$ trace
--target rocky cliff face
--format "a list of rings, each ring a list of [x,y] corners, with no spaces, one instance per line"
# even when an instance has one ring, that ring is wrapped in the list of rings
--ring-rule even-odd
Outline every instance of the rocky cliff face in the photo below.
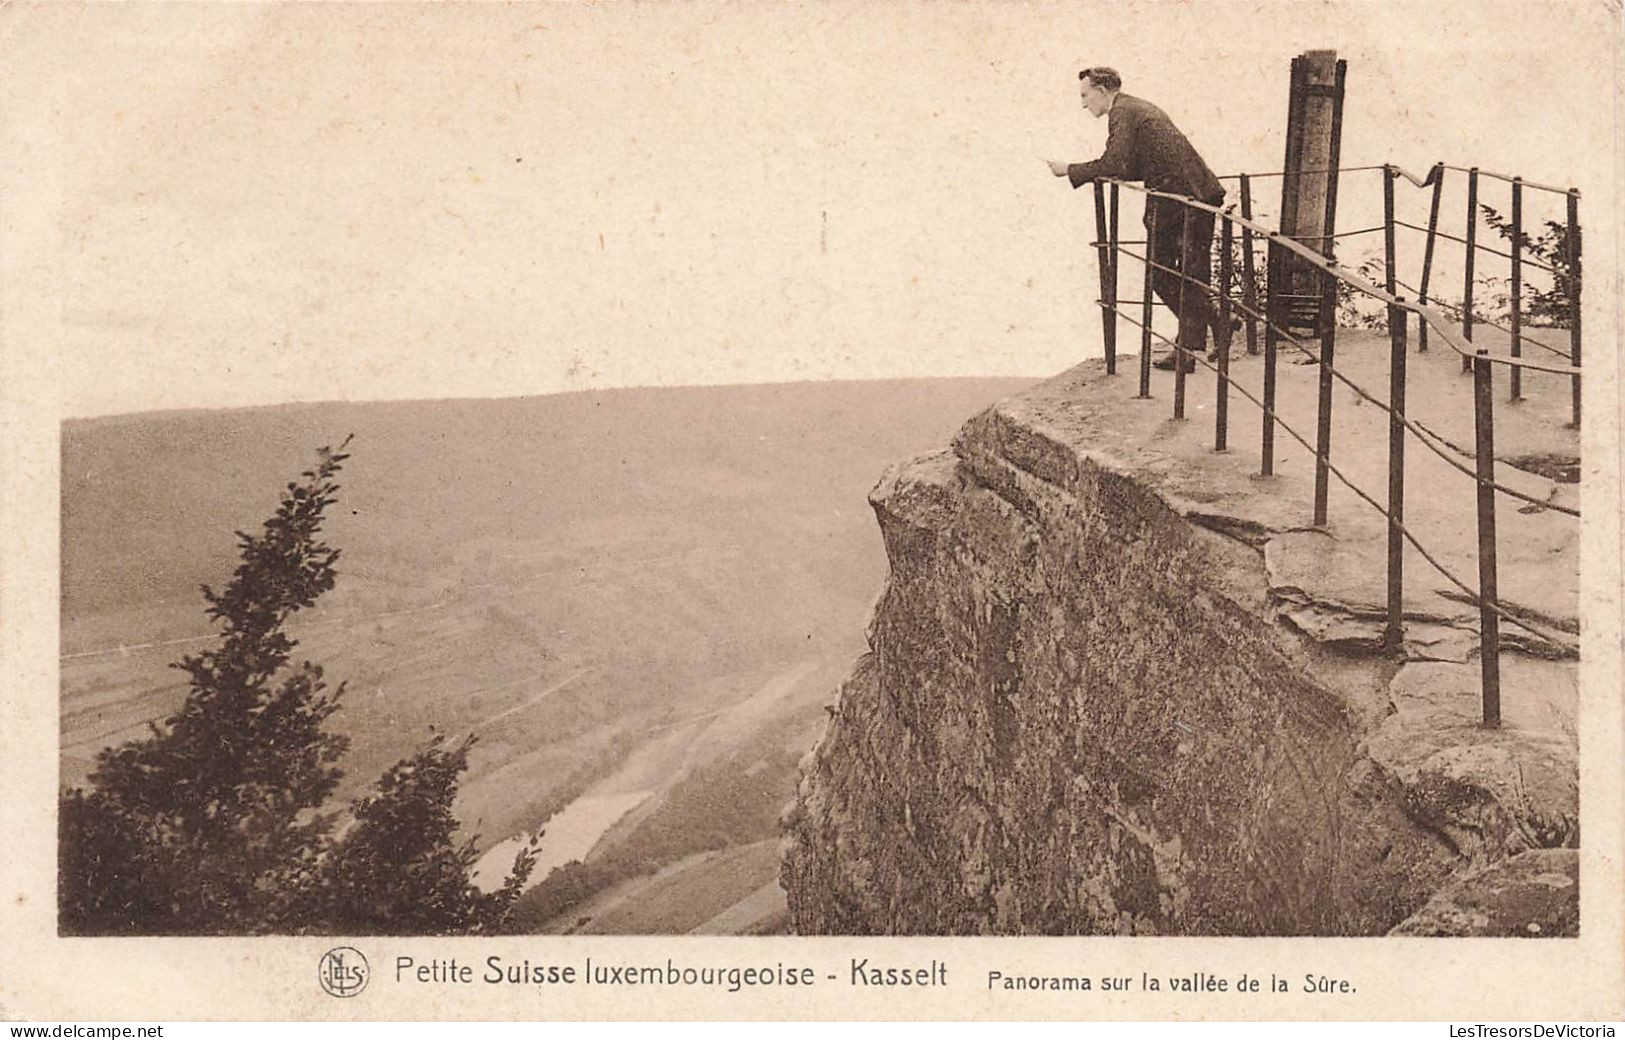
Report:
[[[869,627],[870,648],[842,688],[825,736],[806,761],[798,799],[787,811],[782,878],[797,932],[878,934],[1382,934],[1405,922],[1414,935],[1471,932],[1470,920],[1493,920],[1509,934],[1572,934],[1576,803],[1573,654],[1548,586],[1525,655],[1506,653],[1506,729],[1479,730],[1473,611],[1417,572],[1405,653],[1380,654],[1380,517],[1307,530],[1306,466],[1264,483],[1249,475],[1257,463],[1204,448],[1205,431],[1131,398],[1132,382],[1088,364],[974,417],[951,449],[892,468],[871,494],[892,570]],[[1455,885],[1532,849],[1561,849],[1519,875],[1522,902],[1505,913],[1441,908]],[[1370,570],[1379,593],[1353,578]]]

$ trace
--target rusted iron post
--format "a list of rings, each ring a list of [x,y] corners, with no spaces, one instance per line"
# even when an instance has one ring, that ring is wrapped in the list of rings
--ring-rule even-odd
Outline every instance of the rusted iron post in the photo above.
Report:
[[[1113,245],[1108,238],[1107,218],[1105,196],[1105,185],[1097,180],[1093,184],[1096,224],[1096,235],[1103,343],[1107,374],[1114,374],[1116,369],[1115,333],[1117,324],[1115,310],[1111,298],[1111,265],[1113,261]]]
[[[1320,275],[1322,286],[1320,319],[1321,333],[1320,355],[1318,367],[1319,389],[1317,408],[1317,435],[1314,507],[1314,525],[1324,527],[1328,521],[1329,466],[1331,447],[1334,349],[1336,336],[1335,307],[1338,281],[1334,275],[1326,271]]]
[[[1479,172],[1477,166],[1469,170],[1465,235],[1466,245],[1464,291],[1462,310],[1462,336],[1470,343],[1473,337],[1473,307],[1475,264],[1476,258],[1477,194]],[[1470,356],[1462,355],[1462,371],[1467,371],[1472,365]]]
[[[1244,224],[1242,228],[1242,249],[1243,279],[1242,296],[1246,311],[1245,318],[1248,355],[1255,355],[1259,352],[1256,319],[1258,311],[1253,235],[1250,226]],[[1250,178],[1247,174],[1240,174],[1241,216],[1247,221],[1251,221],[1252,214]]]
[[[1397,652],[1402,648],[1404,636],[1403,611],[1403,562],[1404,540],[1402,531],[1405,488],[1405,433],[1404,418],[1406,391],[1407,332],[1406,311],[1401,306],[1389,305],[1388,312],[1391,351],[1389,400],[1390,410],[1389,433],[1387,575],[1387,613],[1386,644],[1390,651]]]
[[[1274,418],[1278,325],[1280,317],[1278,299],[1283,290],[1284,277],[1281,260],[1282,251],[1272,235],[1267,248],[1264,355],[1261,451],[1261,476],[1273,475]]]
[[[1522,246],[1523,230],[1522,207],[1522,177],[1514,177],[1511,186],[1511,207],[1512,237],[1510,255],[1510,318],[1511,338],[1510,351],[1513,358],[1521,357],[1522,300]],[[1513,366],[1510,373],[1510,399],[1517,402],[1521,397],[1521,368]]]
[[[1568,232],[1566,236],[1566,252],[1569,291],[1568,296],[1570,329],[1571,363],[1576,368],[1581,367],[1582,317],[1581,301],[1582,271],[1581,229],[1578,217],[1578,207],[1580,192],[1571,188],[1567,194],[1567,210]],[[1578,430],[1581,422],[1581,377],[1577,374],[1571,377],[1571,424]]]
[[[1219,278],[1220,286],[1218,300],[1218,330],[1216,334],[1217,366],[1215,413],[1215,452],[1227,451],[1228,378],[1231,337],[1231,302],[1230,297],[1233,272],[1232,248],[1234,241],[1234,228],[1228,213],[1219,216],[1223,223]]]
[[[1139,399],[1150,399],[1150,385],[1153,309],[1152,297],[1153,291],[1153,269],[1152,265],[1153,245],[1156,238],[1156,212],[1153,199],[1147,198],[1146,205],[1151,208],[1145,222],[1147,237],[1144,249],[1144,283],[1143,287]]]
[[[1501,723],[1499,676],[1499,647],[1495,512],[1492,367],[1486,352],[1480,349],[1473,358],[1475,411],[1479,588],[1481,635],[1480,643],[1483,725],[1487,728],[1498,728]]]
[[[1187,341],[1187,331],[1191,325],[1187,303],[1187,290],[1190,279],[1189,270],[1192,253],[1192,242],[1190,232],[1189,207],[1182,205],[1180,221],[1180,243],[1179,280],[1176,296],[1178,315],[1175,339],[1175,352],[1173,416],[1176,420],[1185,418],[1186,362],[1190,354]]]
[[[1433,189],[1425,244],[1423,265],[1418,290],[1417,304],[1424,306],[1428,303],[1428,291],[1435,246],[1445,169],[1442,163],[1436,163],[1430,175],[1433,181]],[[1428,324],[1425,318],[1419,320],[1419,334],[1418,351],[1426,351],[1428,344]]]
[[[1110,339],[1111,349],[1108,359],[1108,374],[1116,374],[1116,326],[1117,306],[1119,298],[1119,272],[1121,264],[1119,226],[1119,185],[1114,181],[1110,186],[1109,229],[1110,257],[1111,263],[1108,283],[1113,319],[1113,326]]]

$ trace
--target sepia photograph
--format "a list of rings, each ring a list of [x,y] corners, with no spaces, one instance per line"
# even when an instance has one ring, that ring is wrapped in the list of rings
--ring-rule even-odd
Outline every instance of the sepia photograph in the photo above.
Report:
[[[0,1018],[1072,1018],[1608,1018],[1623,1015],[1617,3],[542,4],[6,4],[0,256],[7,517],[0,580],[5,682],[6,949]],[[1467,965],[1481,981],[1471,999],[1441,984]]]

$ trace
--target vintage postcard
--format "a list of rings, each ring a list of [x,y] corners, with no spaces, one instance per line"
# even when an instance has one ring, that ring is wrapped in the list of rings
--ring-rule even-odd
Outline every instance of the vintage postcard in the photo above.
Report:
[[[1607,3],[1215,3],[0,4],[0,398],[5,488],[0,570],[2,1018],[24,1021],[562,1019],[1402,1019],[1596,1021],[1625,1016],[1620,573],[1619,5]]]

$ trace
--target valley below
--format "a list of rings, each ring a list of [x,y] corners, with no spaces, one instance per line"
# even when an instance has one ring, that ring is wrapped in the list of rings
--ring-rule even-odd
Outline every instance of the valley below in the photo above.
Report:
[[[338,801],[364,794],[386,768],[436,736],[478,738],[455,808],[466,835],[477,838],[479,884],[499,886],[516,852],[539,830],[538,863],[511,923],[521,932],[753,934],[783,931],[787,913],[778,882],[778,815],[793,795],[799,761],[823,730],[836,687],[864,647],[863,624],[884,576],[885,558],[865,495],[887,463],[944,445],[965,418],[1030,380],[933,380],[611,391],[504,400],[305,405],[119,416],[64,423],[62,450],[61,786],[84,785],[98,751],[140,736],[184,701],[185,677],[171,665],[213,639],[197,586],[224,584],[235,565],[235,530],[256,530],[275,507],[279,489],[315,460],[315,449],[355,435],[324,537],[341,551],[338,587],[290,623],[297,659],[321,663],[342,704],[331,725],[351,739]]]

